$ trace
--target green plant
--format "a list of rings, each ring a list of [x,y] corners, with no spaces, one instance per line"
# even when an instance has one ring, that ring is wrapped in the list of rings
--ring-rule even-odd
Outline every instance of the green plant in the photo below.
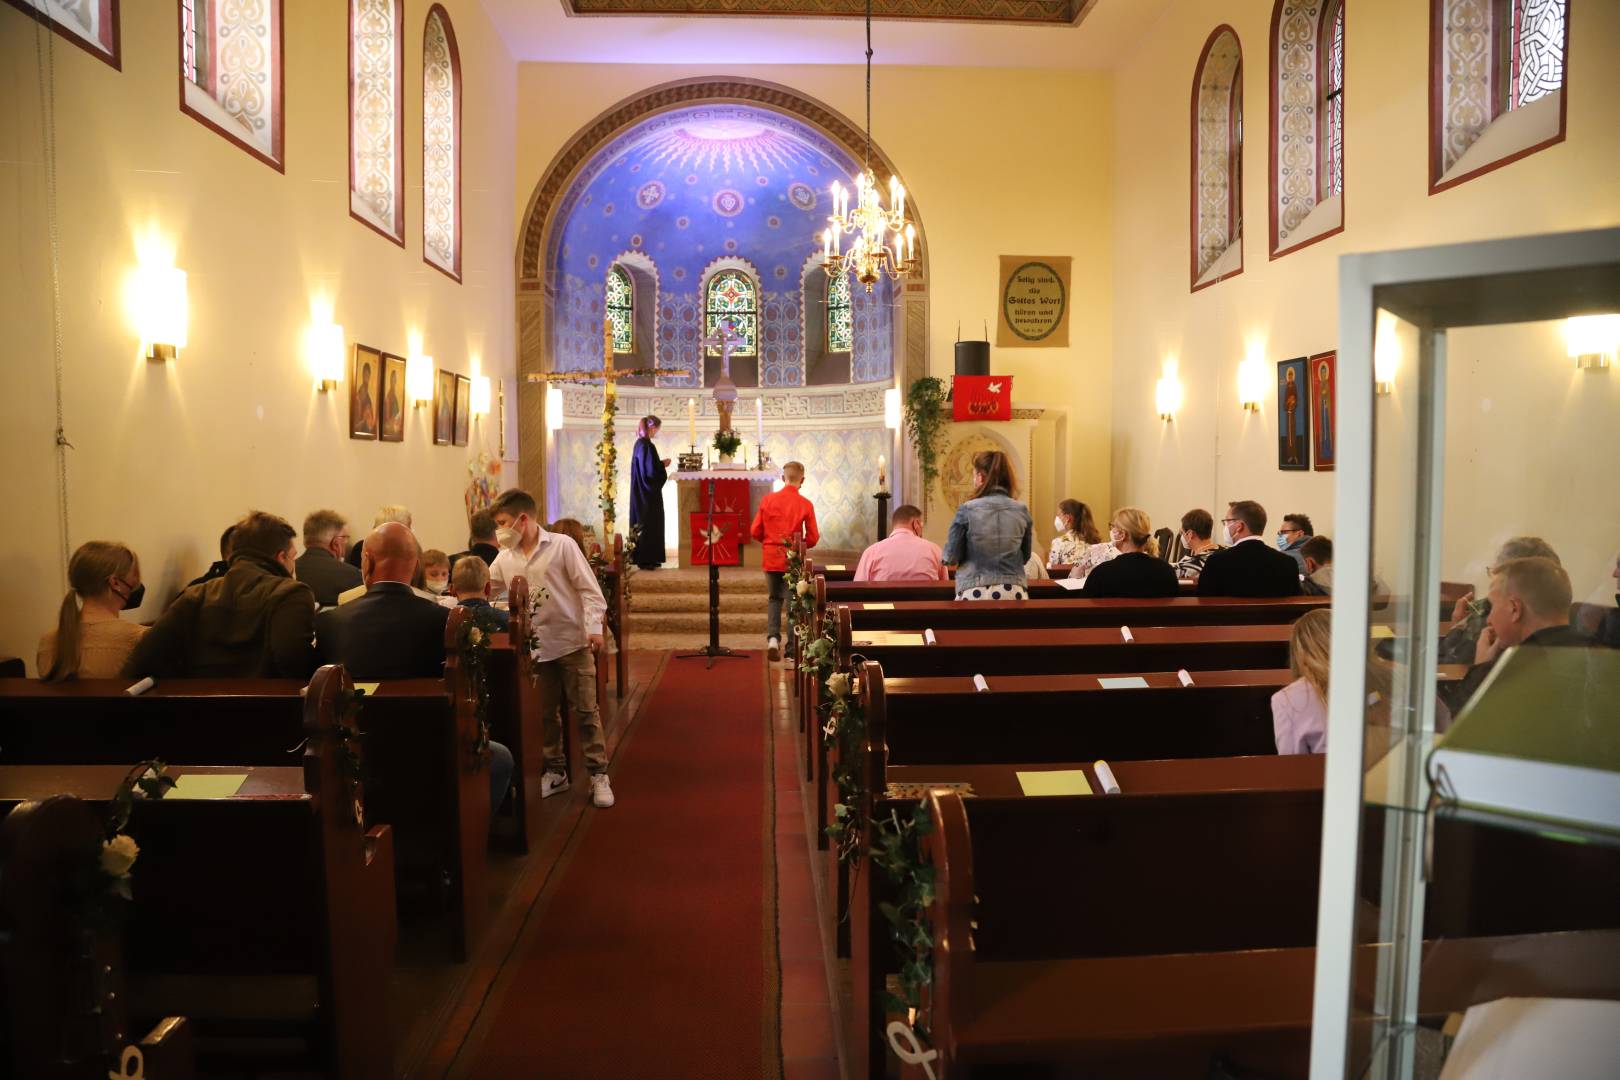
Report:
[[[731,430],[716,431],[712,444],[722,455],[731,456],[738,450],[742,442],[741,437]]]
[[[897,810],[892,810],[888,820],[874,823],[870,861],[888,877],[894,900],[880,903],[878,907],[888,923],[898,963],[900,995],[885,994],[885,1007],[895,1011],[917,1010],[911,1026],[922,1039],[929,1037],[923,1013],[926,993],[931,988],[933,931],[928,912],[934,898],[935,868],[921,860],[918,840],[932,831],[933,823],[925,801],[919,800],[904,819]]]
[[[941,428],[946,418],[946,395],[944,383],[936,377],[926,376],[913,381],[907,393],[905,411],[905,426],[918,458],[925,498],[938,475],[937,458]]]

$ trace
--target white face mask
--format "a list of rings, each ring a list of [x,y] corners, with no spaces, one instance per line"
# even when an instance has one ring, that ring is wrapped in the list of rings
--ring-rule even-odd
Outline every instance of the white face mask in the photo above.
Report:
[[[1061,534],[1068,532],[1067,526],[1062,516],[1059,515],[1054,517],[1054,529]]]
[[[1127,535],[1117,527],[1110,526],[1110,540],[1116,545],[1125,540]]]
[[[1223,525],[1223,532],[1222,532],[1224,544],[1229,547],[1234,544],[1230,526],[1228,525]]]
[[[507,527],[498,527],[496,531],[496,541],[498,546],[503,549],[510,549],[516,547],[521,537],[520,531],[515,528]]]
[[[442,595],[447,589],[449,584],[448,579],[427,578],[425,582],[427,590],[437,595]]]

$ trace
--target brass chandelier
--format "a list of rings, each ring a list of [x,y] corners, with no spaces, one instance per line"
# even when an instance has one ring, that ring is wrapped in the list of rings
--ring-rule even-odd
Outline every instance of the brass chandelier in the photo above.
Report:
[[[856,180],[854,210],[849,209],[849,192],[839,180],[831,184],[832,211],[823,235],[823,269],[830,275],[851,273],[870,294],[882,273],[896,279],[908,276],[916,268],[915,227],[905,216],[905,189],[892,174],[889,180],[889,207],[885,208],[871,165],[871,69],[873,52],[871,43],[872,1],[866,0],[866,140],[865,169]],[[843,239],[846,234],[856,234],[845,250]]]

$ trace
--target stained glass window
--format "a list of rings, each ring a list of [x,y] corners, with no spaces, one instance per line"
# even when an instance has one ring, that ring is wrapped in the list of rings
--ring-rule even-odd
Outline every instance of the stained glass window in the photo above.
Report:
[[[743,340],[731,353],[735,356],[756,356],[757,330],[757,289],[752,280],[740,270],[724,270],[712,277],[707,288],[706,315],[706,336],[713,335],[722,319],[730,320],[732,327]],[[711,345],[708,355],[721,356],[721,348]]]
[[[615,354],[627,354],[634,351],[633,288],[628,274],[621,267],[613,266],[608,271],[605,284],[605,299],[607,315],[612,324],[613,350]]]
[[[282,114],[281,0],[262,0],[254,4],[225,3],[220,0],[180,0],[181,109],[275,168],[282,168],[283,121]]]
[[[456,95],[459,82],[459,57],[453,30],[443,9],[434,4],[426,20],[423,51],[423,144],[424,182],[423,259],[460,281],[461,239],[459,231],[459,102]]]
[[[1567,0],[1509,0],[1508,26],[1504,26],[1508,52],[1507,109],[1518,108],[1562,88],[1563,80]]]
[[[402,72],[401,6],[398,0],[350,0],[350,205],[352,215],[397,243],[404,243],[403,178],[403,113],[401,108]]]
[[[854,335],[849,277],[847,273],[829,275],[827,286],[826,305],[827,317],[827,351],[832,352],[852,352]]]
[[[1338,2],[1330,12],[1331,22],[1324,22],[1323,97],[1321,143],[1323,154],[1321,175],[1321,197],[1325,198],[1343,192],[1343,146],[1344,128],[1343,99],[1344,77],[1344,5]]]

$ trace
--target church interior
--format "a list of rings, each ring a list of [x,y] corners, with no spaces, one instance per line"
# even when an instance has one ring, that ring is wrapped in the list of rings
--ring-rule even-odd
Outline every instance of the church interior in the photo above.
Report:
[[[1620,1057],[1620,132],[1620,3],[1583,0],[0,0],[0,321],[9,342],[0,412],[7,601],[0,609],[0,1078],[189,1077],[1268,1078],[1613,1077]]]

